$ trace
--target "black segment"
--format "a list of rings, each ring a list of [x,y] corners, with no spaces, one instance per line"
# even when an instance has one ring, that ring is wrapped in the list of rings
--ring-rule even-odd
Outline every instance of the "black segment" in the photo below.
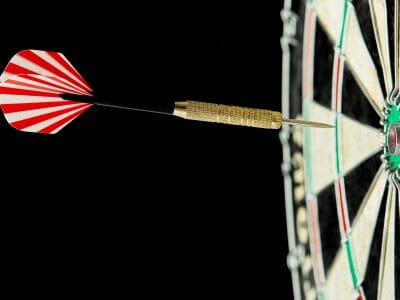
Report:
[[[341,238],[340,236],[336,203],[334,185],[330,185],[318,194],[318,207],[319,219],[321,242],[322,251],[324,267],[326,274],[330,268],[338,250],[339,250]]]
[[[395,68],[394,59],[395,55],[394,50],[394,40],[395,40],[394,36],[395,24],[394,25],[395,14],[393,13],[395,10],[395,1],[397,0],[386,0],[387,4],[388,12],[388,20],[389,28],[388,26],[389,34],[389,46],[391,58],[392,74],[393,80],[394,78],[394,66]]]
[[[367,299],[377,299],[377,293],[379,278],[379,271],[380,257],[382,242],[382,236],[384,225],[385,212],[387,196],[387,191],[383,198],[378,216],[378,220],[375,229],[372,241],[369,259],[367,266],[366,273],[363,284],[364,291]]]
[[[352,223],[354,218],[355,217],[362,202],[362,201],[366,194],[381,164],[380,153],[378,153],[370,158],[347,174],[345,177],[346,194],[350,223]]]
[[[331,106],[331,90],[333,66],[334,52],[334,48],[331,42],[328,38],[319,23],[317,23],[316,30],[315,58],[314,63],[314,101],[328,108],[332,107]]]
[[[358,20],[360,24],[361,31],[363,35],[365,42],[374,63],[377,69],[378,73],[379,80],[383,91],[385,91],[385,88],[382,65],[380,61],[376,40],[375,38],[373,26],[370,9],[369,0],[359,0],[353,2],[357,15]]]
[[[376,128],[381,128],[379,115],[377,113],[364,95],[349,69],[345,66],[343,78],[342,93],[342,113],[364,124],[367,124]]]

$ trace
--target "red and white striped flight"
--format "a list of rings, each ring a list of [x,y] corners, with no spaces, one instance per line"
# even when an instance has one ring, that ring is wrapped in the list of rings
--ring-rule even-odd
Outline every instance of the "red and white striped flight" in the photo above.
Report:
[[[23,50],[15,55],[8,64],[0,78],[0,106],[9,124],[20,131],[39,133],[53,134],[59,131],[93,105],[92,104],[61,99],[60,95],[65,94],[72,94],[84,96],[92,96],[92,90],[84,79],[66,58],[63,54],[56,52],[33,50]]]

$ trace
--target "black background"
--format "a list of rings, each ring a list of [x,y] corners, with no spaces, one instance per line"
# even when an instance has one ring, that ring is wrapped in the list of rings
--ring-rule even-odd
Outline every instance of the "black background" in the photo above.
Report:
[[[112,295],[127,292],[135,296],[142,294],[191,298],[196,295],[209,296],[234,296],[267,298],[277,292],[280,299],[292,299],[290,277],[286,267],[287,245],[282,178],[280,168],[282,158],[278,132],[193,122],[165,116],[94,107],[53,137],[16,132],[1,117],[3,196],[6,230],[11,240],[7,245],[10,263],[17,266],[10,274],[11,282],[23,273],[27,281],[42,280],[64,292],[80,286]],[[118,3],[97,4],[89,8],[70,3],[25,7],[16,19],[4,19],[0,63],[2,68],[16,51],[28,48],[59,51],[64,53],[91,85],[98,97],[116,104],[135,105],[143,103],[160,104],[189,99],[268,108],[280,111],[281,50],[279,40],[282,30],[279,13],[283,1],[272,1],[261,5],[227,5],[221,8],[214,5],[173,3],[124,6]],[[40,291],[45,285],[34,287]]]

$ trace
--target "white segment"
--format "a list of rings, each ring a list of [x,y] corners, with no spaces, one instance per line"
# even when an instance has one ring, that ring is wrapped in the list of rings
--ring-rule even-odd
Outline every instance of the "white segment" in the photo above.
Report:
[[[367,193],[364,198],[355,218],[352,225],[351,237],[350,237],[352,244],[355,258],[357,259],[357,265],[361,279],[365,277],[373,237],[381,204],[387,183],[388,175],[383,164],[375,176],[373,181]]]
[[[380,260],[379,279],[378,288],[378,300],[390,300],[395,299],[395,291],[396,287],[395,278],[395,224],[396,188],[392,183],[389,188],[386,208],[384,229],[383,233],[381,253]],[[397,285],[398,288],[398,282]]]
[[[86,108],[87,108],[87,105],[85,105],[85,106],[77,108],[78,109],[72,111],[50,119],[44,121],[33,125],[23,129],[23,131],[30,132],[38,132],[43,129],[67,117],[73,115],[73,114]],[[60,130],[62,128],[61,126]]]
[[[342,130],[341,137],[342,153],[344,172],[346,174],[357,166],[362,162],[379,151],[380,144],[383,142],[383,137],[379,135],[379,130],[361,123],[343,115],[342,118]],[[335,172],[334,167],[334,155],[333,151],[335,143],[334,134],[327,134],[327,129],[310,128],[312,138],[311,143],[313,158],[312,166],[314,189],[316,194],[333,182]],[[312,101],[311,108],[311,121],[329,123],[333,120],[334,113],[330,110]]]
[[[319,22],[326,32],[328,36],[333,42],[335,44],[338,37],[339,37],[342,21],[343,10],[344,6],[345,0],[315,0],[314,3],[315,10],[316,10]]]
[[[311,153],[313,154],[312,159],[312,168],[314,193],[317,194],[324,188],[333,182],[334,174],[334,157],[332,149],[334,149],[334,135],[332,134],[332,130],[327,129],[309,128],[311,137]],[[330,110],[314,102],[310,103],[310,119],[316,122],[330,123],[333,118],[333,112]]]
[[[393,86],[390,57],[389,46],[389,38],[387,9],[386,0],[369,0],[371,14],[375,37],[376,42],[378,49],[380,60],[383,70],[384,77],[386,88],[386,96],[392,91]]]
[[[365,160],[377,153],[381,150],[381,146],[384,142],[384,137],[381,135],[379,130],[373,127],[364,124],[344,116],[343,115],[341,127],[342,130],[340,134],[341,138],[343,167],[346,173],[352,170]]]
[[[75,107],[80,107],[87,104],[78,103],[76,104],[62,105],[54,107],[45,108],[29,110],[22,111],[18,112],[10,113],[5,114],[6,120],[10,123],[34,117],[53,112],[59,111],[70,108]],[[57,101],[57,99],[54,100]],[[62,104],[62,102],[59,103]]]
[[[349,270],[349,265],[346,252],[343,247],[341,247],[337,254],[331,267],[327,274],[326,289],[327,299],[331,300],[348,299],[355,299],[354,294],[354,290],[353,288],[351,274]]]

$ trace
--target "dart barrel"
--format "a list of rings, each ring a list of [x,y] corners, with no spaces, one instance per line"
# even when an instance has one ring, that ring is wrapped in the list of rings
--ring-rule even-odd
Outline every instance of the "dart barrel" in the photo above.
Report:
[[[174,115],[185,119],[226,124],[252,127],[268,129],[279,129],[282,125],[282,113],[269,110],[226,105],[193,101],[184,101],[182,102],[175,102]]]

